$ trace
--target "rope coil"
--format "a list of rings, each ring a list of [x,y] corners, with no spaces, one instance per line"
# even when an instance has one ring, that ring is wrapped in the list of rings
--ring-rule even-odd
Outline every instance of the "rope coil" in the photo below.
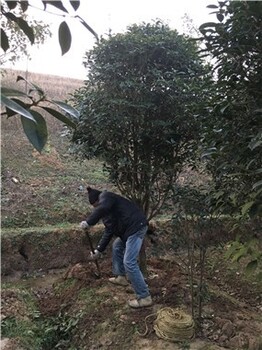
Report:
[[[173,309],[169,307],[160,309],[157,313],[157,318],[154,322],[154,329],[158,337],[167,340],[174,342],[178,342],[192,339],[195,334],[194,326],[194,322],[191,316],[187,314],[181,309]]]

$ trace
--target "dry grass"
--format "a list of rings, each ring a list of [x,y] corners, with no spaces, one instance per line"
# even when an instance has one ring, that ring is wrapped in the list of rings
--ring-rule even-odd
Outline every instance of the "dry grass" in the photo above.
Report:
[[[66,78],[58,76],[41,74],[16,70],[7,69],[9,70],[5,70],[5,73],[2,79],[2,86],[12,88],[18,88],[25,89],[25,82],[22,81],[16,82],[17,76],[21,76],[30,82],[34,83],[48,92],[48,96],[51,98],[64,100],[68,98],[69,94],[71,93],[83,85],[83,81],[78,79]]]
[[[26,81],[21,81],[17,82],[17,77],[20,75],[28,81],[42,88],[46,93],[48,98],[58,100],[64,101],[70,98],[70,95],[77,89],[83,85],[83,81],[69,78],[65,78],[58,76],[48,75],[33,73],[16,70],[6,70],[1,83],[3,87],[18,89],[22,91],[27,91]],[[17,115],[8,120],[3,116],[1,122],[2,138],[3,142],[2,146],[12,143],[18,143],[19,147],[25,147],[28,143],[21,126],[20,118]],[[42,112],[48,122],[49,135],[50,139],[55,139],[57,134],[63,132],[64,125],[54,118],[49,116],[48,113]],[[17,150],[17,146],[13,148]]]

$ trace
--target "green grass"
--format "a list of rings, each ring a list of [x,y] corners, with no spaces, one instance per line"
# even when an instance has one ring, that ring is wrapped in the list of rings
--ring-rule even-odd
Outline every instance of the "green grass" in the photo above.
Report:
[[[77,160],[70,150],[70,140],[63,133],[65,128],[63,123],[46,114],[45,117],[47,122],[49,137],[48,142],[42,154],[38,153],[27,140],[18,115],[8,119],[2,118],[1,128],[2,136],[2,147],[1,158],[2,170],[1,174],[2,184],[2,195],[1,216],[2,228],[25,228],[49,225],[62,225],[66,223],[78,223],[86,214],[91,209],[88,203],[85,189],[87,185],[92,185],[105,190],[110,186],[107,176],[103,171],[103,164],[97,160]],[[54,99],[63,100],[67,99],[74,90],[84,84],[80,80],[29,73],[28,79],[44,89],[48,96]],[[2,80],[2,85],[7,87],[23,89],[23,84],[15,82],[18,74],[23,75],[23,72],[9,70]]]
[[[13,300],[18,300],[20,306],[19,310],[23,310],[22,315],[18,312],[16,312],[16,317],[11,314],[5,318],[1,320],[1,332],[2,338],[13,338],[17,340],[19,344],[23,345],[23,349],[27,350],[28,349],[40,349],[39,345],[40,345],[39,339],[36,335],[38,325],[37,325],[40,314],[37,308],[34,297],[28,289],[24,287],[22,283],[21,284],[17,283],[14,288],[14,284],[7,283],[3,283],[1,287],[2,287],[2,293],[11,289],[16,296]],[[18,307],[16,303],[12,301],[12,306],[14,309]]]
[[[60,349],[75,349],[72,344],[72,340],[77,328],[78,324],[85,315],[86,311],[82,309],[75,312],[62,311],[63,305],[61,305],[61,309],[54,316],[45,316],[41,315],[35,304],[35,300],[29,291],[30,287],[26,288],[23,284],[16,283],[15,290],[13,284],[7,283],[2,285],[2,290],[10,291],[10,287],[16,294],[15,300],[19,300],[22,304],[26,315],[21,317],[17,311],[14,317],[12,314],[9,315],[1,321],[1,333],[3,338],[15,339],[18,344],[25,350],[49,350],[57,348]],[[80,296],[85,302],[86,306],[90,305],[91,309],[93,308],[94,300],[97,300],[97,305],[101,299],[101,297],[96,298],[96,291],[89,289],[83,289]],[[57,285],[55,291],[57,295],[63,294],[66,290],[75,286],[77,280],[69,279]]]
[[[66,348],[67,349],[77,349],[71,345],[74,332],[78,323],[83,315],[83,312],[79,312],[74,316],[64,313],[66,314],[59,313],[59,315],[55,317],[45,318],[35,317],[31,320],[18,320],[14,317],[5,319],[2,323],[2,336],[8,338],[17,339],[20,345],[26,350],[55,349],[55,348],[62,349]]]
[[[35,156],[34,150],[23,152],[19,149],[15,154],[11,155],[6,147],[2,153],[2,228],[23,227],[30,227],[62,224],[66,222],[71,223],[82,221],[82,218],[90,209],[85,190],[87,185],[92,185],[104,189],[109,185],[107,177],[104,173],[102,163],[96,160],[85,161],[79,162],[71,155],[61,157],[57,151],[51,156],[44,154]],[[18,183],[14,183],[14,179],[17,179]]]
[[[39,339],[36,335],[36,324],[32,321],[17,320],[17,319],[13,317],[11,318],[3,319],[1,327],[2,335],[3,338],[10,338],[15,339],[22,345],[25,350],[34,349],[39,349],[39,347],[41,343],[41,339]]]

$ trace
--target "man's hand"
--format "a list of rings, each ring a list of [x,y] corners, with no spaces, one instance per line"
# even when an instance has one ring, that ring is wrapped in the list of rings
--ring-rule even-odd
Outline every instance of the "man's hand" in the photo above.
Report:
[[[89,224],[85,221],[83,221],[80,223],[80,227],[83,229],[88,229],[89,228]]]
[[[97,249],[93,251],[95,252],[94,253],[92,252],[90,253],[91,257],[90,258],[91,260],[95,260],[99,259],[100,255],[101,257],[101,251],[100,253]]]

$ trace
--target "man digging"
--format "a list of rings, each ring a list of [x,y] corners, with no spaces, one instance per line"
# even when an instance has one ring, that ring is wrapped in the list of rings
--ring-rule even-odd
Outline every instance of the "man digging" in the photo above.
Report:
[[[133,202],[115,193],[107,191],[100,191],[87,186],[89,202],[95,208],[88,218],[80,223],[81,229],[87,229],[96,224],[101,219],[105,227],[102,237],[93,253],[91,253],[91,257],[94,261],[99,258],[101,254],[106,248],[113,236],[117,237],[113,243],[112,252],[112,268],[114,276],[108,280],[115,285],[127,286],[129,280],[136,295],[136,299],[128,301],[128,305],[133,308],[137,308],[146,307],[152,305],[152,299],[149,290],[139,266],[138,261],[138,257],[146,233],[148,228],[148,222],[142,210]]]

